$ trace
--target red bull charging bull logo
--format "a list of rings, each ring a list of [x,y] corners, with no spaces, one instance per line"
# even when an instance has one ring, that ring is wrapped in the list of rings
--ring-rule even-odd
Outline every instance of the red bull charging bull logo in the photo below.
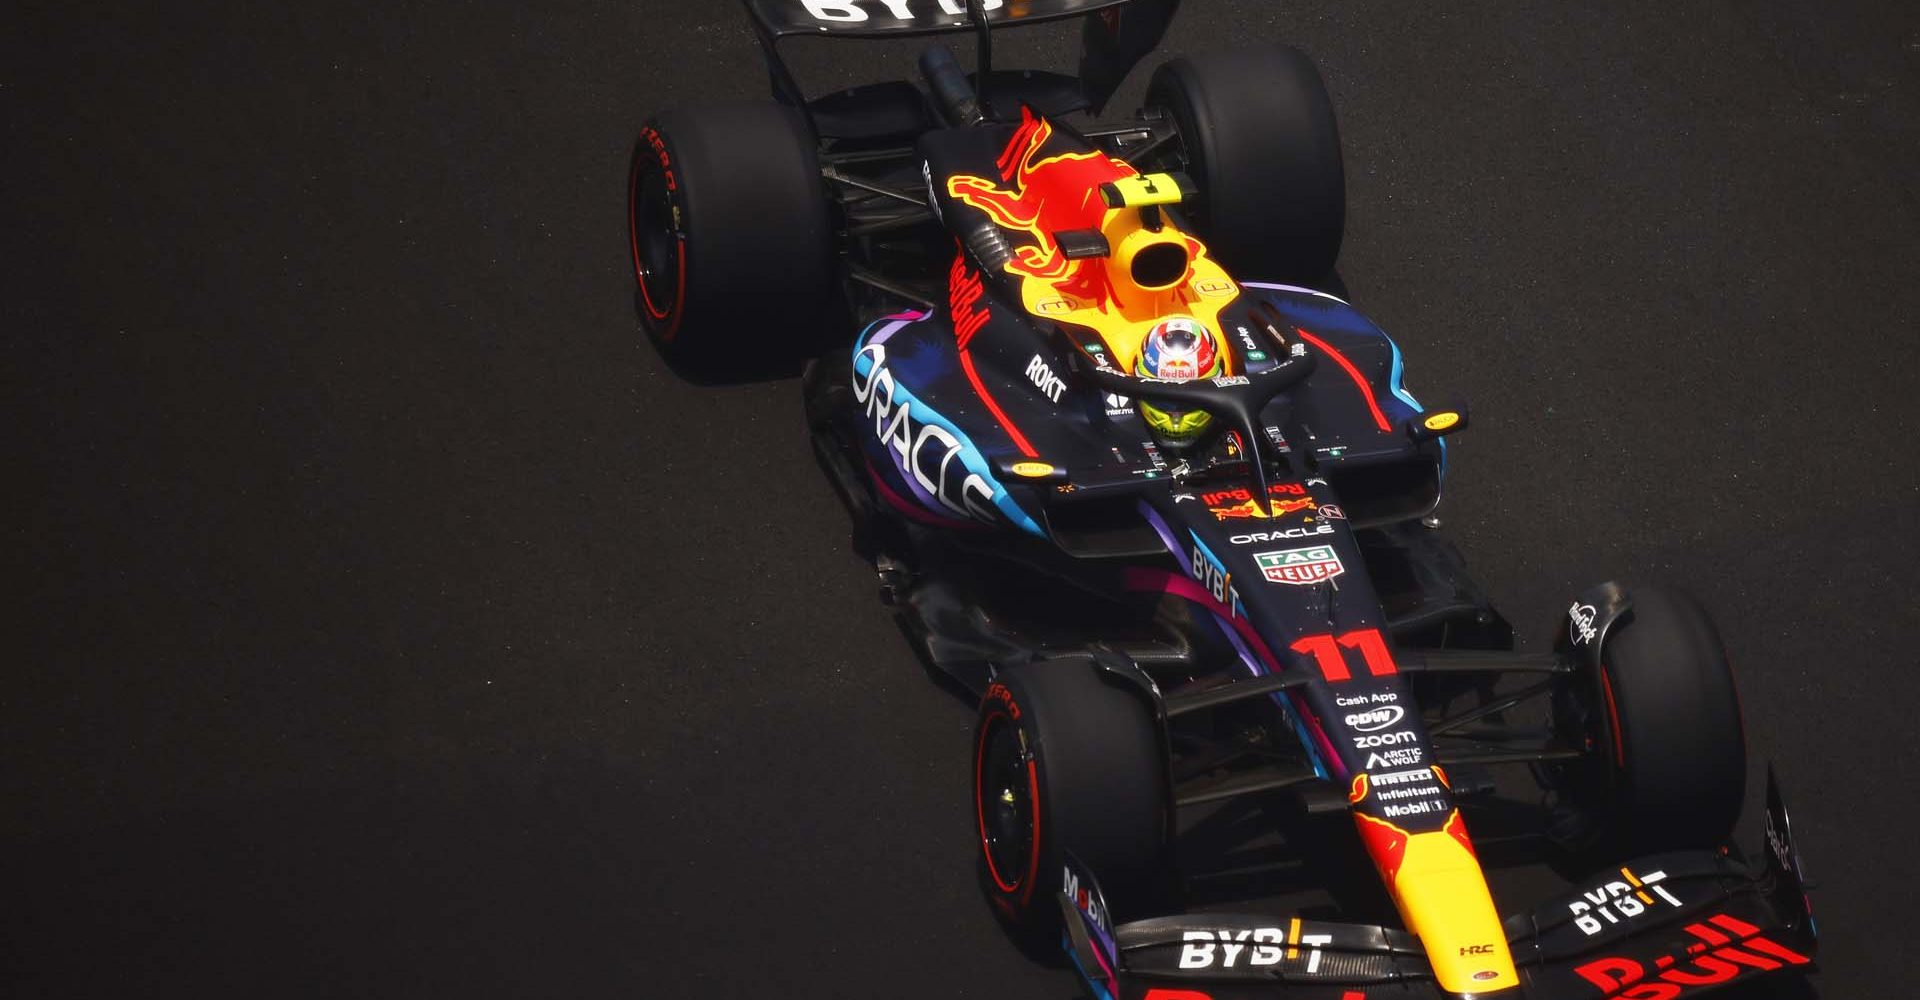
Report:
[[[1134,168],[1097,151],[1068,153],[1042,158],[1040,152],[1055,135],[1052,124],[1023,107],[1023,122],[997,162],[1003,180],[1013,184],[1009,191],[987,179],[971,175],[955,175],[947,180],[948,195],[983,212],[1002,228],[1026,232],[1034,238],[1034,245],[1018,247],[1007,271],[1050,282],[1069,277],[1075,262],[1064,254],[1053,234],[1064,231],[1100,229],[1109,210],[1100,196],[1099,185],[1138,174]],[[1082,268],[1083,275],[1099,275],[1100,267]],[[1083,297],[1093,297],[1091,288],[1078,293]]]
[[[1206,493],[1201,498],[1218,520],[1247,519],[1278,519],[1290,514],[1301,512],[1311,515],[1318,513],[1318,507],[1314,499],[1306,495],[1305,487],[1295,483],[1271,484],[1269,502],[1263,506],[1254,495],[1254,491],[1246,488],[1236,488]]]
[[[941,186],[954,201],[984,213],[995,226],[1017,236],[1004,272],[1024,280],[1018,296],[1028,313],[1097,330],[1105,343],[1113,363],[1130,372],[1139,356],[1143,336],[1159,321],[1181,315],[1205,328],[1219,329],[1219,312],[1233,297],[1236,286],[1224,270],[1207,256],[1204,245],[1175,226],[1147,225],[1141,207],[1111,207],[1101,188],[1143,177],[1133,166],[1061,136],[1049,121],[1022,107],[1022,121],[995,162],[998,176],[949,175]],[[1105,254],[1071,257],[1061,243],[1061,234],[1098,232],[1107,242]],[[1232,359],[1223,359],[1231,374]]]
[[[1235,505],[1210,508],[1218,520],[1241,519],[1273,519],[1299,511],[1311,511],[1316,507],[1312,499],[1273,499],[1264,511],[1258,502],[1250,498]]]

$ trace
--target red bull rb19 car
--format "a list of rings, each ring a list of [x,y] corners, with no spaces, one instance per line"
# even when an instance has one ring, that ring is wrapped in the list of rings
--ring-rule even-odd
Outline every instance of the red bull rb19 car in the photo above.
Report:
[[[648,335],[677,371],[705,380],[804,367],[805,410],[818,459],[853,515],[856,541],[926,664],[979,702],[972,795],[983,893],[1015,935],[1062,946],[1095,997],[1131,999],[1483,997],[1666,1000],[1812,965],[1817,933],[1780,792],[1768,771],[1764,849],[1750,858],[1732,842],[1748,765],[1735,687],[1717,631],[1696,602],[1658,587],[1606,583],[1571,598],[1551,651],[1516,652],[1512,630],[1435,529],[1449,440],[1469,424],[1462,404],[1423,405],[1405,387],[1397,345],[1346,301],[1333,272],[1344,227],[1344,173],[1334,113],[1318,72],[1299,51],[1274,45],[1169,61],[1154,72],[1143,111],[1118,121],[1099,118],[1121,80],[1159,41],[1178,4],[1164,0],[745,0],[769,60],[774,100],[662,113],[641,130],[629,186],[638,312]],[[943,45],[924,50],[920,75],[808,99],[779,55],[791,35],[896,37],[973,32],[981,66],[969,75]],[[1558,899],[1502,899],[1489,885],[1480,824],[1583,869]],[[994,30],[1082,17],[1081,67],[1076,75],[991,69]],[[1362,868],[1383,905],[1274,911],[1246,903],[1280,869],[1329,880]],[[1506,834],[1513,814],[1538,820],[1532,842]],[[1516,783],[1536,796],[1534,811],[1508,809]]]

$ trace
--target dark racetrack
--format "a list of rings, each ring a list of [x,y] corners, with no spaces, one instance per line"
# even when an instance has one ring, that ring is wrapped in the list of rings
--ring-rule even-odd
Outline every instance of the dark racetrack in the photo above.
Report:
[[[659,2],[73,5],[28,0],[0,42],[4,164],[8,637],[0,663],[0,992],[10,996],[1076,997],[1072,972],[1031,963],[1003,938],[973,882],[967,754],[973,709],[928,680],[891,622],[806,445],[796,382],[704,389],[675,380],[637,331],[623,217],[629,143],[651,110],[764,93],[765,79],[737,4]],[[1441,513],[1530,648],[1541,648],[1571,593],[1611,577],[1672,581],[1716,612],[1740,677],[1753,759],[1773,759],[1789,795],[1825,936],[1816,994],[1841,1000],[1906,997],[1920,966],[1909,943],[1920,755],[1911,736],[1920,672],[1920,5],[1839,2],[1526,4],[1189,0],[1164,49],[1193,52],[1254,36],[1290,40],[1319,61],[1342,117],[1351,207],[1342,271],[1356,303],[1400,339],[1415,390],[1474,402]],[[876,49],[811,42],[795,51],[817,90],[872,76]],[[998,45],[1000,63],[1060,59],[1045,30]]]

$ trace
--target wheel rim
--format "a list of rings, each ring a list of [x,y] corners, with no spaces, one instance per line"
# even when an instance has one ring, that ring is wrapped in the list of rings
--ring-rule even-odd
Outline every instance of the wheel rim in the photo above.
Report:
[[[630,185],[630,242],[636,279],[647,318],[663,338],[670,338],[676,331],[685,278],[684,238],[677,224],[676,210],[665,174],[643,155],[636,163]]]
[[[1555,740],[1563,740],[1583,751],[1582,757],[1538,766],[1563,797],[1563,803],[1593,816],[1596,822],[1606,815],[1623,779],[1622,744],[1605,665],[1596,665],[1596,675],[1583,676],[1584,683],[1563,688],[1555,693],[1548,725]]]
[[[1192,169],[1192,158],[1185,142],[1185,134],[1181,131],[1178,118],[1169,110],[1163,107],[1151,107],[1148,111],[1159,115],[1161,120],[1173,125],[1173,137],[1153,153],[1151,164],[1153,170],[1186,172]]]
[[[1026,887],[1037,859],[1036,777],[1031,756],[1023,750],[1017,729],[1008,717],[997,713],[988,720],[981,737],[976,766],[976,811],[983,854],[996,886],[1004,893],[1020,893]]]

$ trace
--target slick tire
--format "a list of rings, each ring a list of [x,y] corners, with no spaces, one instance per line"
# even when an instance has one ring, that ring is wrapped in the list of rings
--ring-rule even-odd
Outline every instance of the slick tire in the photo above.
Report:
[[[1105,676],[1087,659],[1069,658],[1027,664],[1001,672],[982,699],[975,741],[974,796],[982,883],[998,913],[1016,934],[1036,941],[1058,932],[1060,911],[1056,900],[1068,851],[1099,880],[1116,921],[1143,915],[1163,900],[1172,874],[1166,858],[1170,809],[1165,752],[1153,718],[1140,696]]]
[[[1197,59],[1181,56],[1159,67],[1150,82],[1145,105],[1170,117],[1180,137],[1171,167],[1185,170],[1197,183],[1201,197],[1188,212],[1208,249],[1242,280],[1280,281],[1319,287],[1331,277],[1344,235],[1345,206],[1344,168],[1334,110],[1320,74],[1307,56],[1292,47],[1264,44]]]
[[[1581,680],[1577,711],[1593,753],[1585,765],[1573,771],[1567,792],[1596,821],[1607,847],[1639,854],[1686,848],[1713,848],[1726,844],[1742,808],[1747,767],[1743,723],[1733,676],[1719,633],[1704,610],[1687,595],[1650,588],[1630,588],[1630,608],[1605,632],[1596,668],[1588,668]]]
[[[790,374],[822,348],[835,326],[833,236],[813,138],[795,111],[770,102],[743,102],[664,112],[641,128],[631,159],[629,182],[630,253],[636,281],[636,312],[650,341],[675,370],[698,381],[722,381]]]

